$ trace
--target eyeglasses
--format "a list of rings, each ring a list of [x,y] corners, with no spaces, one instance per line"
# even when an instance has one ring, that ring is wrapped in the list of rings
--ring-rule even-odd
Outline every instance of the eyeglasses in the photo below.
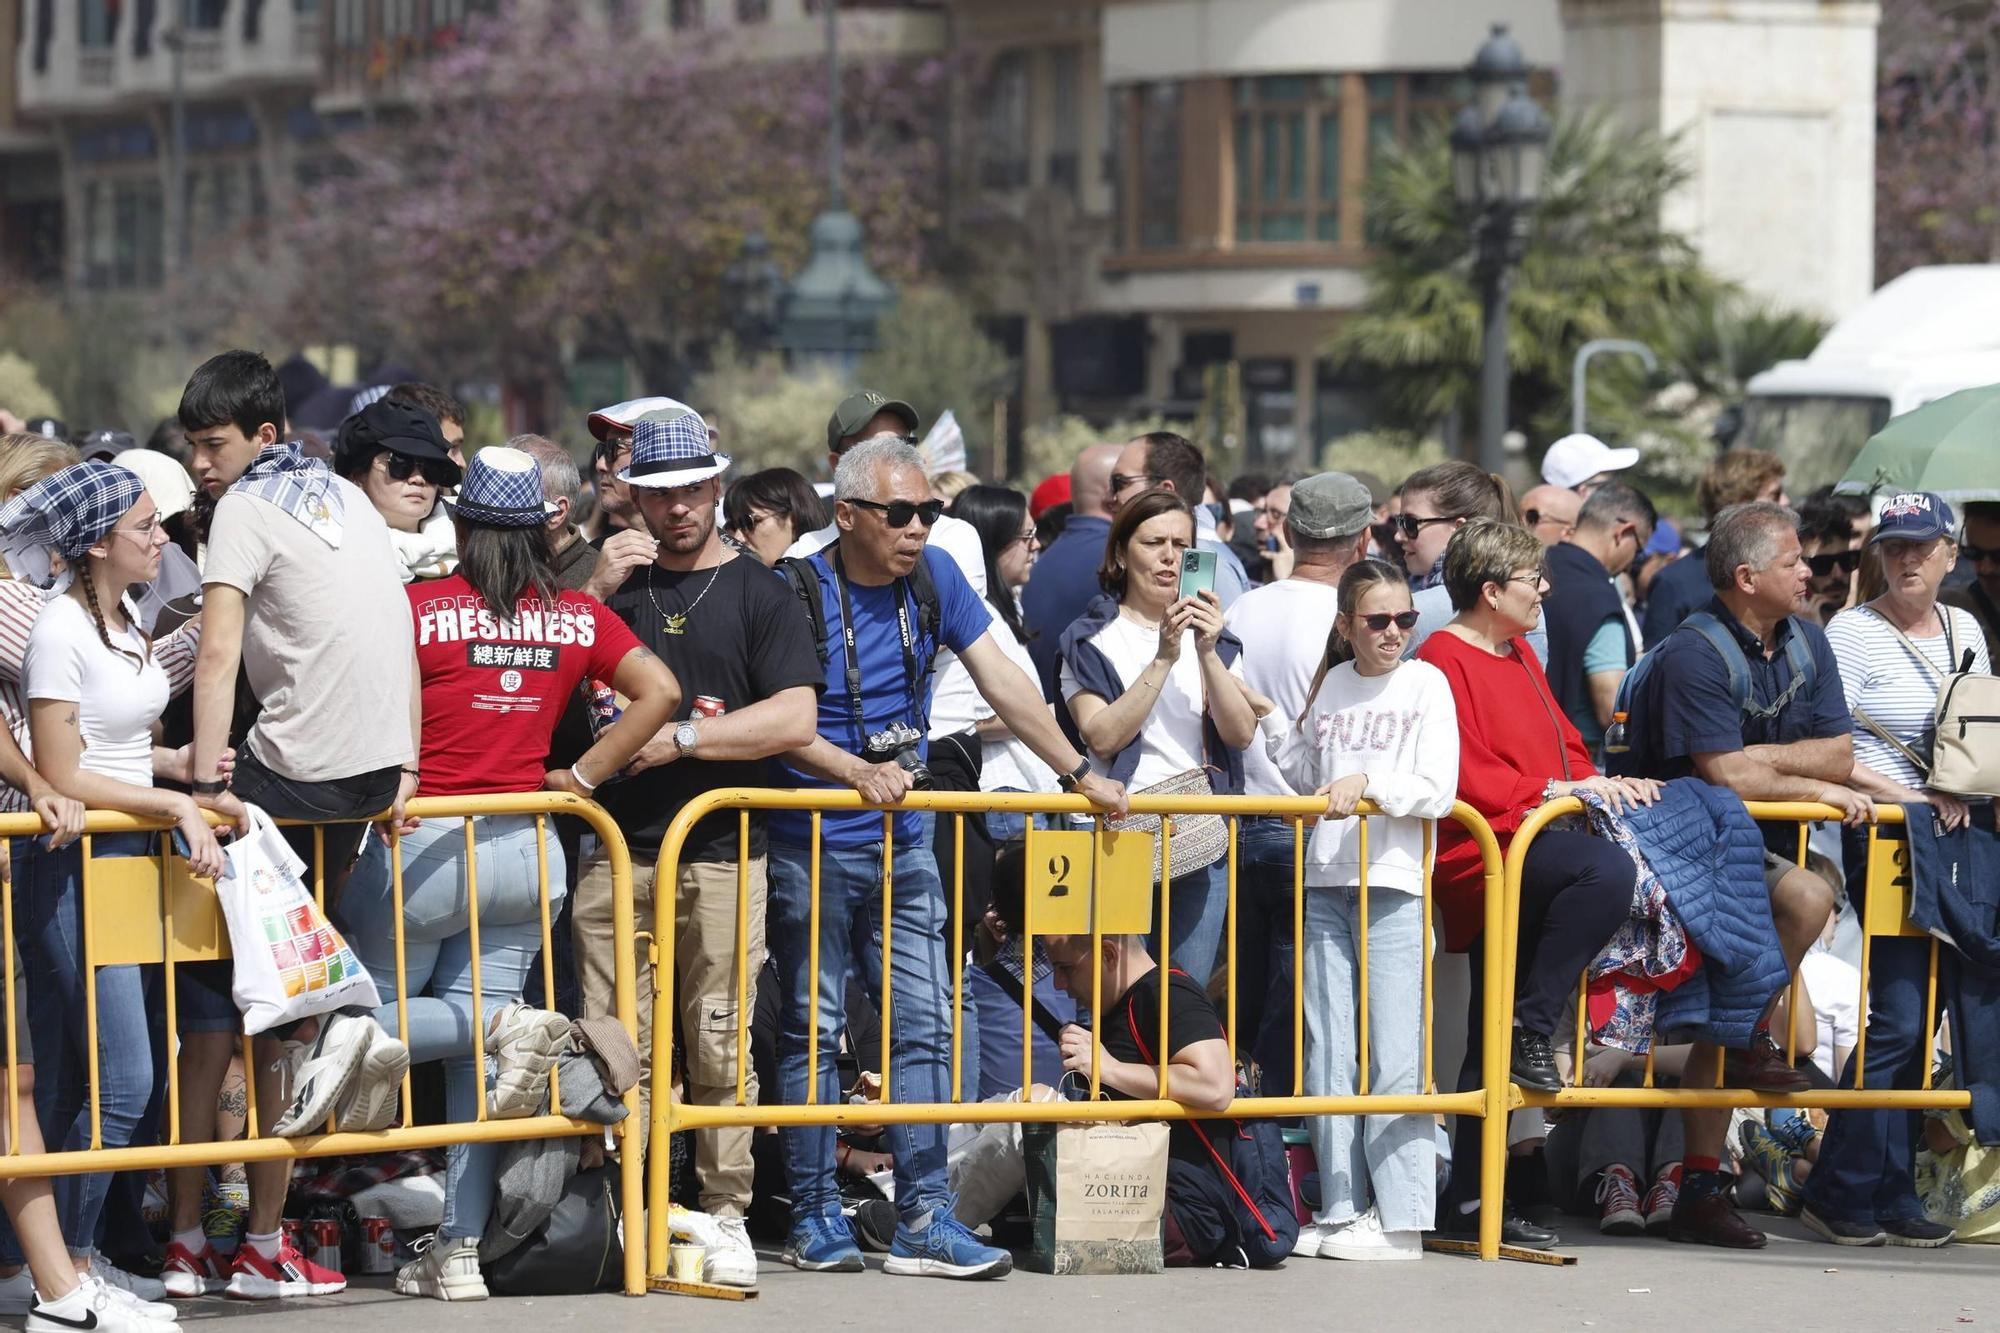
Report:
[[[1504,582],[1511,583],[1522,583],[1539,588],[1548,582],[1546,574],[1538,571],[1530,573],[1512,575]]]
[[[1039,544],[1038,539],[1038,531],[1032,527],[1019,533],[1009,544],[1024,544],[1032,547]]]
[[[882,512],[886,526],[892,529],[901,529],[907,527],[913,518],[919,519],[926,528],[934,526],[946,506],[943,500],[933,499],[919,503],[900,501],[886,503],[862,499],[853,499],[848,502],[859,507]]]
[[[1391,521],[1403,538],[1414,540],[1425,526],[1441,523],[1450,523],[1458,521],[1457,516],[1441,516],[1421,519],[1406,513],[1394,516]]]
[[[1837,571],[1844,574],[1851,574],[1859,567],[1862,553],[1859,549],[1825,553],[1805,558],[1813,577],[1828,577]]]
[[[137,539],[150,546],[161,525],[161,521],[156,515],[145,522],[129,528],[114,528],[114,533]]]
[[[1985,548],[1962,542],[1959,548],[1960,557],[1970,563],[1978,563],[1982,561],[1993,561],[2000,564],[2000,547],[1992,548]]]
[[[1157,474],[1124,474],[1112,473],[1110,480],[1111,493],[1118,494],[1135,485],[1165,480]]]
[[[1364,625],[1372,633],[1379,634],[1384,633],[1392,622],[1400,629],[1407,632],[1413,629],[1419,620],[1420,613],[1414,610],[1398,613],[1373,613],[1352,617]]]
[[[385,452],[385,469],[391,478],[400,482],[406,482],[420,472],[426,482],[442,488],[457,484],[461,475],[459,468],[447,460],[419,459],[392,452]]]

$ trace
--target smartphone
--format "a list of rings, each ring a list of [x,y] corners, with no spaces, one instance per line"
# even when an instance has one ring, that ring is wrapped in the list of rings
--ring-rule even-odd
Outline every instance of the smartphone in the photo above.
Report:
[[[1215,586],[1217,554],[1211,550],[1191,549],[1183,553],[1179,582],[1178,598],[1185,599],[1203,591],[1214,592]]]

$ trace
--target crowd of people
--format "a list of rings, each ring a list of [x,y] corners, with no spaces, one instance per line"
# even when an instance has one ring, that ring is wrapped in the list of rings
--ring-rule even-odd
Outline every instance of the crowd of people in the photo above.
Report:
[[[1118,1098],[1166,1096],[1218,1112],[1238,1093],[1423,1092],[1425,975],[1457,976],[1465,1002],[1435,1005],[1442,1081],[1481,1085],[1487,901],[1480,848],[1447,814],[1464,801],[1507,848],[1534,810],[1573,795],[1586,810],[1537,834],[1522,861],[1509,1070],[1526,1089],[1637,1081],[1646,1062],[1687,1088],[1918,1087],[1925,1074],[1927,940],[1874,941],[1864,1071],[1849,1061],[1861,997],[1852,951],[1877,805],[1904,805],[1916,863],[1951,866],[1991,853],[1993,804],[1928,788],[1924,733],[1948,678],[1988,670],[2000,628],[2000,505],[1818,494],[1790,509],[1780,461],[1749,449],[1719,455],[1698,488],[1706,541],[1697,550],[1632,480],[1638,453],[1575,435],[1553,444],[1527,494],[1461,461],[1422,468],[1396,485],[1346,471],[1219,482],[1193,442],[1168,432],[1094,445],[1032,491],[927,473],[911,405],[869,390],[835,404],[824,435],[830,494],[787,467],[736,476],[718,434],[682,402],[642,397],[591,413],[589,466],[539,435],[466,451],[464,407],[422,383],[365,394],[328,448],[292,440],[281,383],[261,355],[234,350],[196,369],[177,413],[185,451],[26,432],[0,436],[0,537],[13,578],[0,583],[0,795],[48,829],[11,847],[24,1022],[12,1058],[24,1150],[158,1142],[166,1062],[177,1062],[182,1140],[217,1138],[217,1099],[242,1032],[227,961],[177,967],[177,1033],[159,1031],[157,967],[96,968],[96,1065],[86,1029],[79,828],[85,806],[171,820],[192,870],[217,875],[248,806],[314,824],[285,829],[383,1000],[258,1035],[252,1065],[261,1133],[394,1125],[406,1070],[436,1067],[449,1120],[539,1114],[572,1020],[615,1012],[612,858],[577,828],[541,847],[533,817],[415,820],[410,799],[553,790],[600,802],[629,845],[638,920],[653,920],[667,829],[690,800],[717,787],[850,789],[887,808],[915,789],[1081,794],[1118,830],[1157,831],[1130,795],[1323,796],[1321,820],[1241,819],[1232,957],[1225,821],[1183,816],[1155,847],[1152,934],[1023,938],[1024,828],[1052,816],[754,812],[697,822],[673,862],[675,1070],[644,1071],[641,1088],[703,1106],[762,1101],[1041,1099],[1073,1072]],[[1598,1109],[1516,1118],[1503,1239],[1553,1246],[1542,1199],[1622,1233],[1747,1249],[1766,1241],[1740,1208],[1763,1203],[1840,1245],[1944,1245],[1955,1222],[1918,1182],[1919,1116],[1900,1110],[1748,1113]],[[800,1270],[859,1271],[874,1248],[886,1273],[981,1279],[1010,1271],[1003,1223],[1020,1178],[1018,1131],[917,1125],[697,1131],[691,1173],[710,1283],[754,1285],[761,1237]],[[281,1231],[289,1164],[252,1163],[241,1237],[203,1227],[204,1169],[172,1172],[159,1281],[103,1257],[118,1194],[108,1172],[0,1185],[21,1265],[0,1289],[44,1329],[87,1307],[113,1329],[173,1321],[171,1298],[325,1295],[344,1286]],[[1425,1232],[1477,1233],[1479,1126],[1408,1114],[1310,1117],[1312,1211],[1290,1253],[1346,1260],[1416,1260]],[[442,1224],[395,1279],[398,1291],[452,1300],[486,1296],[479,1249],[497,1210],[496,1147],[458,1144],[446,1154]],[[1168,1253],[1188,1264],[1252,1262],[1205,1134],[1175,1126],[1167,1204]],[[1974,1140],[1999,1143],[1979,986],[1943,990]],[[1751,824],[1743,801],[1812,801],[1841,813],[1824,828]],[[639,1056],[650,1059],[654,974],[639,943]],[[1948,945],[1951,976],[1983,968],[1990,940]],[[152,839],[98,835],[93,858],[148,855]],[[542,961],[543,866],[559,926]],[[1589,1042],[1575,1049],[1581,974]]]

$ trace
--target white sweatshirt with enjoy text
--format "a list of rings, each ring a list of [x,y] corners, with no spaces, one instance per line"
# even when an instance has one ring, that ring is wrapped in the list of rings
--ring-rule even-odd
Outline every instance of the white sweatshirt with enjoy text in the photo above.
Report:
[[[1361,676],[1350,661],[1332,669],[1308,706],[1302,726],[1288,719],[1279,738],[1265,738],[1277,767],[1296,790],[1307,793],[1356,773],[1368,776],[1364,795],[1387,814],[1367,817],[1367,878],[1370,887],[1421,894],[1424,857],[1423,820],[1448,816],[1456,797],[1459,742],[1455,699],[1443,674],[1425,661],[1405,660],[1384,676]],[[1304,882],[1317,887],[1356,886],[1361,880],[1360,819],[1320,820],[1310,833]]]

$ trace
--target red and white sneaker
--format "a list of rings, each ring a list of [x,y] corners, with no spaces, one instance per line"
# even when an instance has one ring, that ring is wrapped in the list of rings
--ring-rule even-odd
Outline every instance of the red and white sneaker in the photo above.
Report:
[[[240,1248],[225,1293],[229,1298],[243,1300],[266,1300],[336,1294],[345,1290],[346,1282],[341,1274],[324,1268],[303,1256],[287,1241],[282,1243],[276,1260],[265,1259],[247,1240]]]
[[[160,1276],[169,1298],[191,1299],[218,1291],[226,1285],[226,1261],[212,1245],[205,1244],[198,1255],[180,1243],[171,1243],[167,1246]]]

